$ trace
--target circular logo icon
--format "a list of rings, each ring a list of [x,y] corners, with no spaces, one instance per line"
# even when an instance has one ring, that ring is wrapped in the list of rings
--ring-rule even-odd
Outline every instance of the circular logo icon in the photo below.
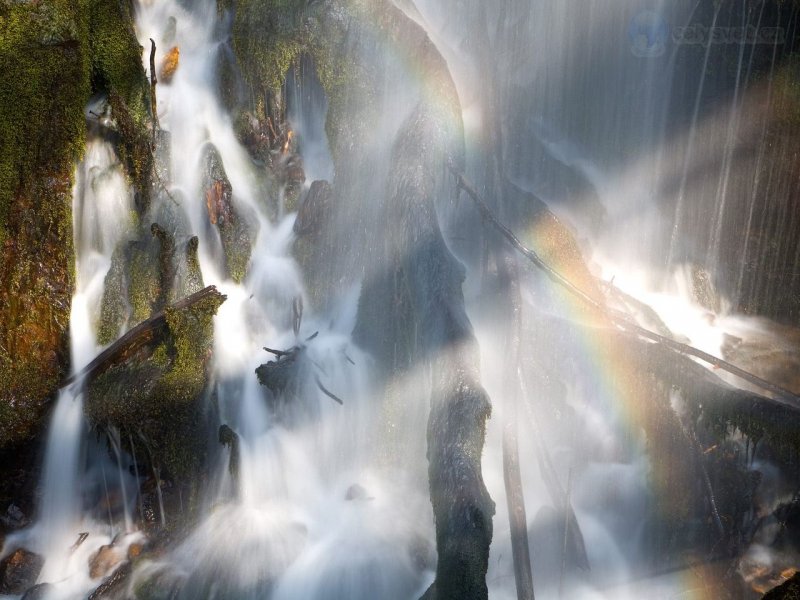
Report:
[[[669,36],[669,27],[661,15],[653,11],[642,11],[633,18],[628,29],[628,35],[632,53],[638,57],[657,57],[664,54]]]

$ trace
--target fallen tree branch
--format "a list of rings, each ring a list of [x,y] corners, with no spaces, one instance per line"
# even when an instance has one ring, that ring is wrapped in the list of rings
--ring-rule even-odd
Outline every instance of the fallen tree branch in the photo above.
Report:
[[[220,296],[223,301],[227,298],[212,285],[189,296],[152,316],[129,330],[107,348],[101,352],[81,371],[68,377],[62,382],[61,387],[64,387],[82,379],[88,380],[100,374],[112,366],[119,363],[142,347],[153,342],[167,325],[167,310],[184,310],[211,296]]]
[[[786,389],[746,371],[726,361],[688,345],[650,331],[633,323],[625,317],[618,315],[587,294],[549,265],[535,252],[524,245],[515,234],[495,217],[477,192],[453,165],[449,163],[448,167],[455,177],[459,190],[464,190],[473,201],[484,219],[490,223],[510,242],[512,246],[531,262],[545,272],[551,280],[565,288],[588,305],[604,314],[614,324],[622,329],[663,345],[674,352],[695,357],[775,395],[774,400],[796,410],[800,410],[800,397]]]

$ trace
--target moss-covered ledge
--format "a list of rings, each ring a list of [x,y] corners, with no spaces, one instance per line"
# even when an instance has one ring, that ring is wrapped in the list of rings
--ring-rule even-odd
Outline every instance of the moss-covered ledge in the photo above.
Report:
[[[0,185],[0,449],[25,440],[38,430],[48,400],[55,392],[69,365],[68,328],[74,281],[74,260],[71,205],[74,163],[83,153],[86,127],[84,108],[92,93],[103,92],[119,100],[117,104],[126,108],[128,131],[121,131],[120,146],[128,146],[134,131],[141,137],[149,110],[139,47],[133,34],[132,19],[126,4],[99,0],[41,0],[37,2],[0,1]],[[140,174],[132,167],[134,179]]]

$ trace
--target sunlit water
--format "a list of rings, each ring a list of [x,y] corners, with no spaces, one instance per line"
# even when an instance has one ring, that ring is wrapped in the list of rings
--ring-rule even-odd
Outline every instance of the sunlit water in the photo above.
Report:
[[[201,522],[176,548],[137,567],[130,586],[157,578],[180,585],[180,598],[219,597],[242,599],[416,599],[432,581],[433,524],[423,465],[386,456],[397,450],[397,434],[387,441],[385,415],[372,387],[371,359],[351,343],[359,288],[350,289],[328,315],[306,314],[298,336],[291,330],[291,302],[306,295],[291,255],[293,214],[271,223],[254,166],[234,135],[231,118],[221,106],[213,81],[219,47],[216,5],[209,0],[186,6],[173,0],[138,4],[137,31],[147,64],[150,37],[158,41],[157,65],[172,45],[180,47],[180,64],[171,82],[158,84],[159,125],[171,134],[171,198],[162,195],[150,212],[155,215],[174,199],[188,224],[184,235],[197,235],[204,283],[216,285],[227,297],[215,320],[214,372],[221,420],[240,435],[241,465],[237,482],[228,471],[229,450],[219,451]],[[527,418],[520,419],[521,457],[537,598],[639,598],[643,592],[633,582],[647,571],[641,562],[650,468],[641,439],[621,451],[620,425],[601,403],[586,402],[577,388],[568,392],[578,423],[571,439],[556,440],[551,448],[562,485],[570,489],[571,502],[584,535],[591,573],[565,573],[549,499],[536,461],[535,430]],[[617,227],[604,232],[581,231],[592,238],[589,251],[597,276],[652,307],[675,336],[719,357],[726,336],[759,329],[758,323],[727,313],[724,301],[716,314],[693,300],[685,267],[678,265],[658,274],[635,251],[656,225],[647,200],[661,156],[647,157],[625,174],[571,140],[565,123],[543,109],[529,119],[530,131],[552,161],[580,172]],[[131,518],[137,482],[87,441],[79,382],[61,391],[49,435],[37,524],[9,540],[47,556],[40,580],[57,584],[49,598],[81,598],[101,582],[89,578],[87,563],[92,553],[122,532],[121,549],[135,538]],[[78,171],[74,202],[78,281],[71,319],[73,370],[78,372],[98,351],[95,328],[105,278],[116,243],[126,235],[133,199],[110,143],[92,138]],[[486,483],[497,509],[487,582],[493,599],[515,598],[502,463],[504,384],[503,340],[497,335],[497,323],[483,314],[478,297],[468,299],[482,351],[483,381],[495,405],[482,464]],[[209,143],[218,148],[237,203],[254,215],[253,251],[247,278],[241,285],[227,279],[218,259],[220,244],[215,228],[208,228],[205,201],[201,194],[202,158]],[[271,357],[262,346],[285,350],[318,333],[305,349],[305,375],[289,405],[277,414],[270,412],[253,370]],[[451,31],[427,2],[420,2],[426,28],[450,61],[461,94],[468,140],[482,128],[475,66],[457,58]],[[334,177],[321,127],[325,103],[303,101],[302,89],[296,88],[291,120],[307,142],[305,158],[309,179]],[[401,442],[423,443],[427,408],[424,373],[395,384],[417,390],[419,402],[399,424]],[[125,503],[124,514],[105,523],[90,518],[83,501],[88,488],[118,489]],[[646,597],[671,598],[689,591],[679,575],[647,581]],[[654,123],[665,106],[652,96],[640,111],[650,140],[663,134]],[[533,74],[547,74],[550,87],[558,87],[563,73],[553,74],[543,53],[524,62]],[[558,35],[538,29],[551,22],[570,27],[566,14],[552,4],[550,18],[530,26],[552,42]],[[557,207],[565,219],[581,220],[581,207]],[[631,244],[619,244],[619,232],[626,227],[638,229]],[[342,407],[320,391],[315,379],[344,400]],[[597,449],[591,460],[577,460],[579,450]],[[90,535],[75,551],[69,549],[83,530]],[[552,47],[550,57],[568,64],[571,59]],[[560,182],[546,181],[541,193],[546,197]],[[693,148],[697,115],[695,111],[688,147]],[[538,283],[526,280],[526,302]],[[614,28],[595,11],[599,27]]]

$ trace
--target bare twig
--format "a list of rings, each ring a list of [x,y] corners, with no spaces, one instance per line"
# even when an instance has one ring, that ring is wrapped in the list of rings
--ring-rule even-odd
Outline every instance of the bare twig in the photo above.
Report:
[[[262,349],[272,354],[279,358],[291,355],[296,352],[296,346],[290,349],[285,351],[277,350],[266,347]]]
[[[345,404],[341,399],[324,387],[320,380],[318,376],[315,376],[315,381],[320,390],[326,395],[341,405]]]
[[[89,534],[88,532],[80,532],[76,541],[70,548],[70,553],[74,553],[77,548],[82,545],[84,541],[88,538]]]

